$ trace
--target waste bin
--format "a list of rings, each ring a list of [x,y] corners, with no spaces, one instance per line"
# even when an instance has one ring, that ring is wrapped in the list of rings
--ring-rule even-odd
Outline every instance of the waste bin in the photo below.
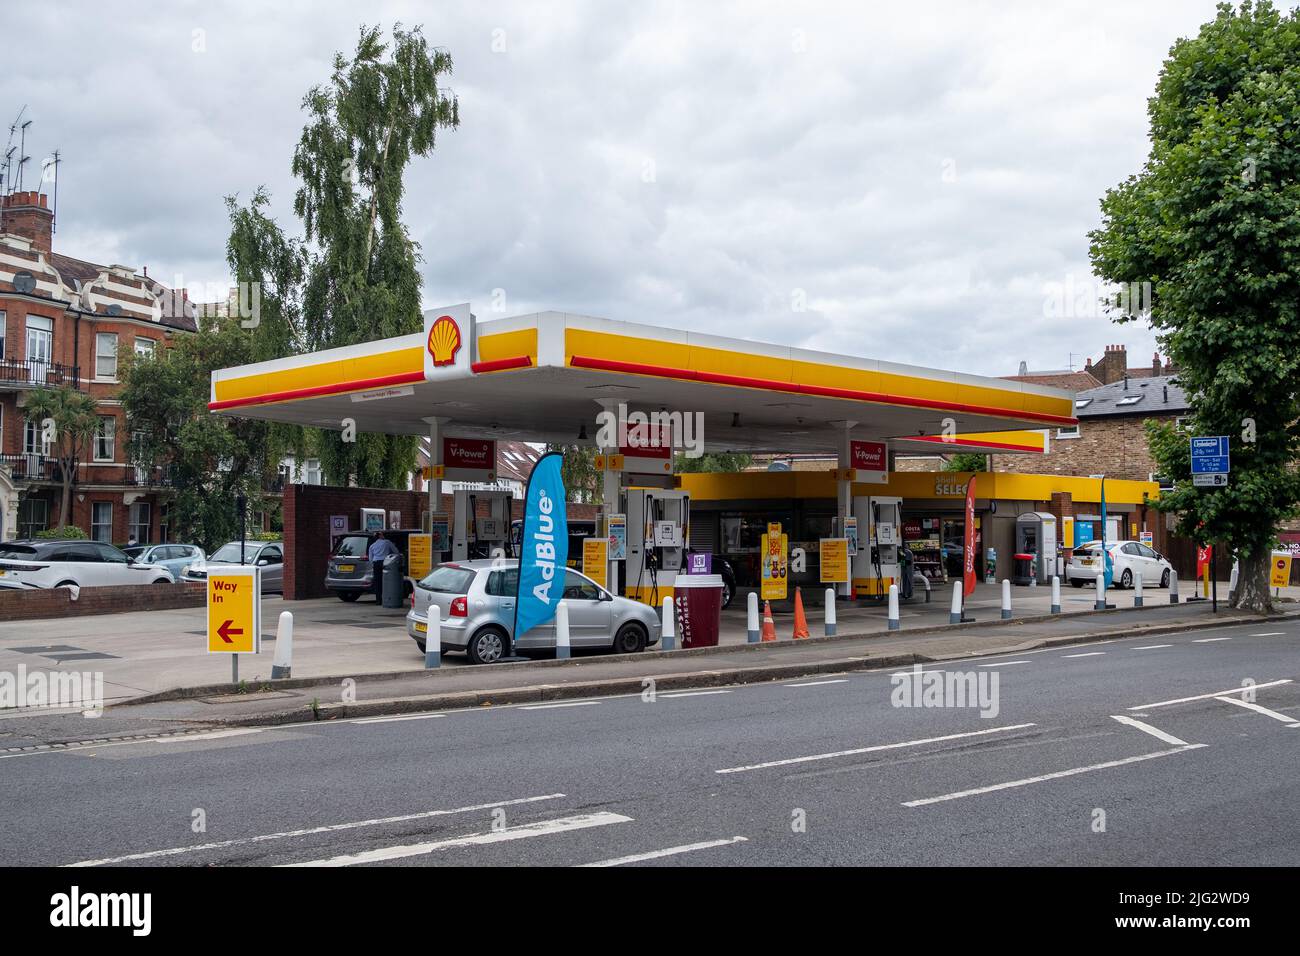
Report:
[[[397,554],[391,554],[383,560],[382,606],[386,608],[399,608],[403,607],[404,591],[404,580],[401,568],[401,557]]]
[[[1030,553],[1015,553],[1013,557],[1013,582],[1017,585],[1029,585],[1033,579],[1037,555]]]
[[[705,574],[678,574],[674,582],[674,603],[680,644],[684,648],[710,646],[717,646],[719,640],[723,582],[721,575]]]

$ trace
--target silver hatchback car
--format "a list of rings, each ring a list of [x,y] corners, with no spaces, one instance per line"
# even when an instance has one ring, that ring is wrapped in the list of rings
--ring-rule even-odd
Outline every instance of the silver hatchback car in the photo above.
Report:
[[[492,663],[502,657],[513,629],[519,562],[485,559],[441,564],[415,586],[407,619],[408,634],[424,652],[426,642],[429,605],[436,604],[440,609],[440,640],[442,650],[464,651],[472,663]],[[660,623],[653,607],[614,595],[573,569],[565,569],[564,599],[569,609],[570,639],[572,648],[606,648],[618,653],[635,653],[659,642]],[[553,621],[529,629],[514,646],[519,651],[554,649],[555,629]]]

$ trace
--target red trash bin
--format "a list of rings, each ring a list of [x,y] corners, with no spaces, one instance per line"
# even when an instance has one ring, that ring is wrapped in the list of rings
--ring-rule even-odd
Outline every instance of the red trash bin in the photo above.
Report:
[[[717,646],[719,640],[723,582],[720,575],[678,574],[674,582],[674,602],[680,646],[684,648],[694,647]]]

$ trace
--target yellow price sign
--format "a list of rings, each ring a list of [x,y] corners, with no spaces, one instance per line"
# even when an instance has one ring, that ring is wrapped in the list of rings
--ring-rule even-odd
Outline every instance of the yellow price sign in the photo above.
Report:
[[[583,539],[582,568],[583,574],[590,578],[603,588],[608,588],[607,581],[608,553],[608,539],[604,537],[588,537]]]
[[[848,541],[845,537],[835,539],[821,539],[819,547],[820,561],[820,582],[825,583],[845,583],[849,581]]]
[[[260,573],[256,566],[226,568],[211,571],[207,579],[208,649],[209,653],[258,653],[260,649]]]
[[[764,600],[784,600],[788,593],[788,537],[785,533],[772,536],[765,534],[761,536],[761,578],[760,597]],[[780,524],[774,525],[769,524],[769,528],[780,528]]]
[[[428,575],[432,569],[432,534],[413,534],[408,537],[408,573],[414,580],[419,581]]]

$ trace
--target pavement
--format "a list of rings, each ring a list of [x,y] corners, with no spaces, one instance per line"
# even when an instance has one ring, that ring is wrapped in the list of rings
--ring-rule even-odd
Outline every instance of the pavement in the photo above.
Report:
[[[657,687],[623,695],[215,730],[63,748],[0,753],[0,864],[165,865],[1024,865],[1225,866],[1295,865],[1300,858],[1294,778],[1300,727],[1300,619],[1220,624],[1196,606],[955,631],[943,636],[873,638],[712,654],[707,660],[803,662],[865,649],[884,660],[893,641],[959,655],[921,671],[895,666],[676,692]],[[639,676],[707,657],[642,655],[571,663],[449,669],[427,679],[441,683],[546,671],[548,683],[595,668],[620,668]],[[966,641],[1043,641],[1071,625],[1091,642],[966,657]],[[1199,629],[1117,638],[1097,631],[1114,619],[1132,626],[1138,616],[1152,625]]]

